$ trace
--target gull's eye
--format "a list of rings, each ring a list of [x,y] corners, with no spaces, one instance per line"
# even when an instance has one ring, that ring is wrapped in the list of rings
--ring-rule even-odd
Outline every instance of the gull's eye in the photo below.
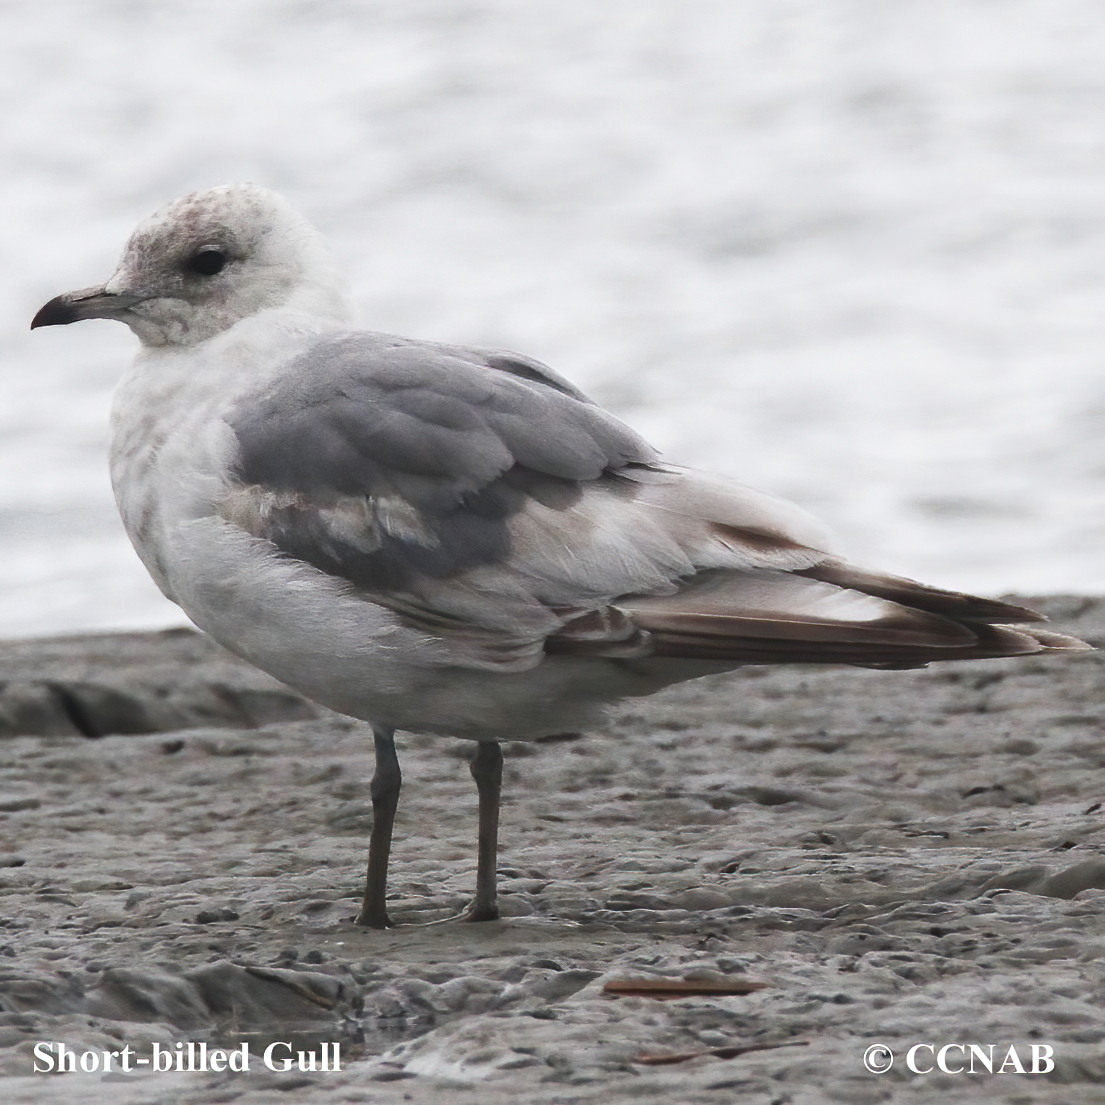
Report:
[[[199,247],[185,262],[184,268],[191,273],[204,276],[211,276],[220,272],[227,265],[228,257],[224,250],[217,246],[207,245]]]

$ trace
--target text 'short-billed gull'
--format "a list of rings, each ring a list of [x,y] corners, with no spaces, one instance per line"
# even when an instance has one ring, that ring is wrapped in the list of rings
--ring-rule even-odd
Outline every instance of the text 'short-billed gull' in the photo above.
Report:
[[[164,593],[216,641],[319,703],[372,724],[375,739],[374,816],[361,924],[384,928],[387,864],[401,778],[393,737],[398,728],[477,740],[471,768],[479,793],[479,846],[473,920],[497,916],[495,876],[502,740],[534,739],[594,724],[612,702],[741,665],[796,662],[911,669],[938,660],[1008,656],[1087,647],[1070,637],[1004,624],[1042,621],[1032,611],[855,568],[829,552],[824,529],[797,507],[724,478],[669,465],[639,436],[545,366],[527,357],[350,329],[339,284],[316,233],[281,197],[251,184],[199,191],[171,203],[137,227],[108,283],[57,297],[41,308],[32,327],[111,317],[129,325],[143,345],[117,391],[112,418],[111,475],[124,524],[141,559]]]

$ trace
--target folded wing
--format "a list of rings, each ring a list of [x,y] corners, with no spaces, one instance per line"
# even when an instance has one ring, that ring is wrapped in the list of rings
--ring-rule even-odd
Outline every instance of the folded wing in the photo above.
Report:
[[[629,659],[647,657],[732,663],[830,662],[879,667],[914,667],[931,661],[1083,647],[1066,637],[1004,624],[1040,620],[1032,611],[856,569],[830,554],[826,532],[799,508],[731,481],[662,465],[644,440],[539,363],[507,355],[358,332],[325,339],[287,365],[273,385],[241,402],[229,417],[239,448],[232,479],[218,507],[225,520],[270,543],[276,554],[302,560],[453,647],[458,664],[523,671],[552,654]]]

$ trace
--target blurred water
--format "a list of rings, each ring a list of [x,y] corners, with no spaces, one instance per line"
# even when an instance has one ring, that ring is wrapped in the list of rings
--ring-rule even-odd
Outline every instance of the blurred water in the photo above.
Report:
[[[379,0],[131,2],[56,0],[38,7],[0,0],[0,248],[0,536],[4,553],[0,635],[166,624],[181,617],[149,584],[115,520],[103,457],[109,393],[135,342],[123,326],[103,322],[28,334],[32,312],[52,294],[105,279],[132,224],[162,202],[194,187],[250,178],[285,192],[333,239],[366,326],[429,338],[517,348],[549,362],[649,435],[675,460],[724,470],[798,500],[833,522],[854,558],[934,582],[986,591],[1105,590],[1105,444],[1105,7],[1093,0],[900,0],[607,0]]]

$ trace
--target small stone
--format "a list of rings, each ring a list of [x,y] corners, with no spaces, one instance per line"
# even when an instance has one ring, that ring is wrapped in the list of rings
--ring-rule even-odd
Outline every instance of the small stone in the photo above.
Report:
[[[195,922],[199,924],[205,924],[223,921],[233,921],[238,920],[240,916],[236,911],[226,908],[219,908],[210,910],[203,910],[198,913],[195,918]]]

